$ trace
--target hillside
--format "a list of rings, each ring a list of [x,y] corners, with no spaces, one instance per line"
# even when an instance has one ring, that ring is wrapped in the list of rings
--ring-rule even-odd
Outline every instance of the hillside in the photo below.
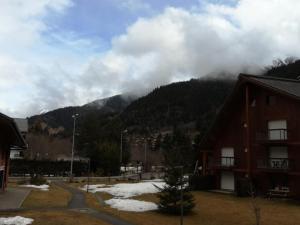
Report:
[[[29,118],[31,139],[36,140],[36,136],[43,135],[49,138],[46,141],[40,138],[41,142],[32,141],[31,151],[42,151],[41,147],[47,142],[50,146],[49,149],[55,148],[54,143],[63,149],[66,155],[70,153],[70,146],[65,148],[64,140],[53,142],[57,136],[70,142],[73,123],[72,116],[75,112],[80,114],[77,126],[77,130],[80,134],[77,139],[77,149],[81,151],[87,147],[85,143],[93,143],[100,140],[103,144],[107,141],[119,145],[121,130],[128,129],[127,137],[137,137],[132,139],[134,147],[137,140],[147,136],[154,137],[165,131],[170,130],[175,126],[180,127],[184,127],[193,130],[194,134],[199,133],[203,135],[212,122],[235,83],[235,79],[227,78],[210,78],[194,79],[187,81],[174,83],[156,88],[150,93],[145,96],[135,100],[133,97],[115,96],[108,98],[95,101],[82,106],[61,108],[41,115],[37,115]],[[266,68],[262,73],[264,75],[296,79],[300,74],[300,60],[289,59],[282,61],[280,60],[274,61],[274,65]]]
[[[73,124],[73,120],[72,116],[76,113],[80,114],[80,118],[84,118],[87,114],[96,113],[103,116],[114,114],[118,114],[128,106],[134,99],[134,97],[118,95],[115,96],[111,97],[94,101],[90,103],[86,104],[82,106],[74,106],[62,108],[57,109],[40,115],[36,115],[29,118],[29,122],[30,132],[34,132],[48,134],[52,134],[56,136],[68,137],[71,135]]]
[[[184,124],[193,123],[195,124],[196,128],[201,129],[201,127],[206,126],[207,121],[214,117],[226,97],[232,88],[235,82],[233,79],[215,79],[193,79],[189,81],[174,83],[154,89],[151,93],[131,103],[124,111],[121,116],[127,127],[131,127],[142,128],[146,127],[152,130],[159,130],[163,127],[179,126]]]

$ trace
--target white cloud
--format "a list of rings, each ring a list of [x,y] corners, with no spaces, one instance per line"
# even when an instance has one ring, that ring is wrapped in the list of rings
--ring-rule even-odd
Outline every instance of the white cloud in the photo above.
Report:
[[[200,10],[194,7],[192,11],[169,7],[161,13],[150,18],[141,18],[127,28],[125,33],[114,38],[111,43],[111,49],[105,52],[99,52],[99,56],[93,55],[82,57],[72,51],[88,48],[94,44],[88,40],[81,40],[74,34],[51,34],[65,46],[69,46],[69,51],[63,51],[46,45],[42,34],[48,29],[43,19],[50,12],[62,13],[71,4],[68,0],[45,1],[36,5],[34,0],[29,1],[34,6],[26,6],[19,15],[13,9],[17,6],[7,2],[20,3],[24,1],[4,1],[0,4],[10,5],[4,9],[0,6],[0,46],[2,50],[0,57],[0,91],[11,95],[0,95],[0,109],[6,109],[6,113],[19,110],[22,114],[29,115],[42,109],[48,109],[73,104],[82,104],[88,101],[118,93],[127,92],[145,93],[155,87],[177,80],[203,76],[220,71],[236,73],[246,69],[251,72],[255,72],[260,68],[270,63],[274,58],[300,55],[299,41],[300,37],[300,19],[300,2],[296,0],[270,0],[266,1],[256,0],[240,0],[231,5],[205,3]],[[36,44],[45,51],[26,58],[30,48],[36,48]],[[143,1],[123,1],[130,6],[137,6]],[[14,89],[20,89],[20,83],[25,84],[24,91],[14,93]],[[16,100],[16,93],[26,97]],[[13,27],[3,28],[5,24],[12,24]],[[11,102],[7,96],[14,96]],[[27,107],[23,108],[25,100]]]
[[[240,0],[233,6],[205,3],[205,9],[198,12],[169,7],[161,14],[151,18],[141,18],[129,27],[126,33],[112,39],[112,48],[107,54],[91,63],[90,68],[93,68],[93,74],[88,71],[83,76],[96,85],[101,85],[102,91],[109,90],[132,91],[142,93],[159,85],[168,83],[174,80],[184,79],[192,77],[200,77],[204,75],[220,71],[238,73],[244,70],[254,72],[271,62],[275,58],[293,55],[298,56],[300,52],[299,41],[300,24],[296,22],[300,20],[300,2],[296,0],[283,1],[273,0],[268,1],[254,0]]]

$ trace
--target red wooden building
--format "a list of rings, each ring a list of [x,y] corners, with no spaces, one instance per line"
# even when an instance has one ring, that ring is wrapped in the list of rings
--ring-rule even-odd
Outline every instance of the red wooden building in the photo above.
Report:
[[[13,119],[8,117],[5,115],[0,113],[0,192],[5,190],[7,184],[8,178],[9,161],[10,151],[11,148],[17,149],[17,148],[21,149],[25,149],[26,148],[26,144]]]
[[[300,198],[300,81],[285,79],[241,74],[231,95],[227,100],[210,130],[202,141],[200,152],[200,159],[202,166],[202,174],[213,174],[215,178],[215,188],[236,191],[238,178],[250,178],[258,191],[264,194],[274,190]]]

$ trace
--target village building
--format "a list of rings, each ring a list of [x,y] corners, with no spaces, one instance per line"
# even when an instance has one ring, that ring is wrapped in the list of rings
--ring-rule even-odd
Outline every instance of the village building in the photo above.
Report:
[[[14,120],[24,140],[25,140],[27,143],[26,138],[28,131],[28,119],[22,118],[14,118]],[[10,151],[10,159],[22,159],[24,158],[24,154],[23,149],[15,148],[17,149],[11,148]]]
[[[0,113],[0,192],[5,190],[6,186],[7,186],[8,176],[9,165],[10,149],[26,149],[26,144],[14,120],[11,118],[5,115]]]
[[[265,194],[275,194],[300,198],[300,85],[300,81],[287,79],[262,76],[257,76],[241,74],[231,95],[227,100],[218,115],[213,125],[202,141],[200,151],[199,167],[204,175],[214,175],[213,189],[222,189],[232,191],[237,191],[237,186],[240,179],[248,178],[255,187],[258,193]]]

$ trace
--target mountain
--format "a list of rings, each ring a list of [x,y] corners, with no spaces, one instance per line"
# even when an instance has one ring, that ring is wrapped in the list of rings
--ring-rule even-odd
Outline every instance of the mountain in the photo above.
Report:
[[[131,96],[116,95],[111,97],[98,100],[89,103],[82,106],[73,106],[61,108],[39,115],[36,115],[29,118],[29,122],[30,132],[42,133],[57,136],[68,137],[71,135],[73,126],[73,120],[72,115],[79,114],[79,117],[84,117],[89,114],[94,112],[104,116],[114,114],[119,114],[136,98]]]
[[[147,95],[132,102],[124,111],[121,115],[122,119],[127,127],[137,127],[144,128],[146,127],[152,130],[159,130],[164,127],[180,126],[186,124],[194,123],[196,128],[201,129],[201,127],[206,126],[208,121],[214,117],[220,107],[223,103],[225,98],[234,86],[235,80],[231,78],[227,79],[216,78],[212,79],[204,78],[202,79],[194,79],[187,81],[174,83],[157,88]]]
[[[140,98],[130,97],[119,95],[108,98],[97,100],[87,104],[80,106],[62,108],[38,115],[29,118],[30,129],[30,133],[35,144],[31,146],[32,151],[40,151],[43,143],[50,149],[59,148],[54,146],[54,139],[59,136],[62,141],[56,144],[60,148],[65,150],[65,154],[70,153],[70,147],[66,147],[64,140],[68,140],[69,144],[72,133],[73,122],[72,115],[76,113],[80,114],[77,125],[78,127],[77,131],[81,132],[77,139],[79,144],[83,146],[88,142],[95,143],[100,140],[104,143],[107,140],[118,145],[120,142],[120,132],[125,129],[129,132],[126,133],[127,138],[133,140],[131,144],[134,146],[147,135],[148,139],[159,140],[155,137],[166,131],[170,131],[175,126],[194,130],[192,135],[200,133],[199,137],[203,135],[214,119],[225,100],[231,91],[235,83],[236,77],[213,76],[213,78],[192,79],[188,81],[174,83],[156,88],[148,94]],[[299,77],[300,73],[300,61],[293,58],[285,60],[276,60],[273,65],[266,68],[262,73],[263,75],[295,79]],[[48,137],[46,141],[36,137],[40,135]]]

